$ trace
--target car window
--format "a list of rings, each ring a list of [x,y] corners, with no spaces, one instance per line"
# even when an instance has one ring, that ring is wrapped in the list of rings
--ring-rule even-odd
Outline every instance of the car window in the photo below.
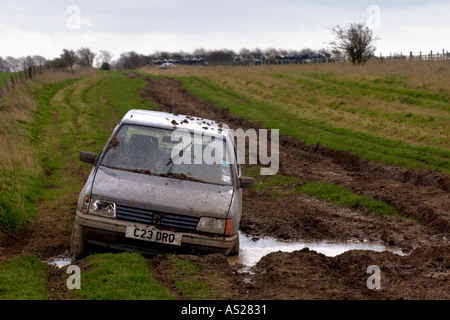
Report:
[[[210,138],[205,139],[200,135],[190,134],[190,144],[180,145],[180,141],[172,141],[173,130],[153,127],[126,124],[121,126],[107,147],[100,164],[109,167],[139,173],[166,176],[187,180],[191,180],[226,185],[232,184],[232,166],[227,162],[228,157],[225,139],[214,139]]]

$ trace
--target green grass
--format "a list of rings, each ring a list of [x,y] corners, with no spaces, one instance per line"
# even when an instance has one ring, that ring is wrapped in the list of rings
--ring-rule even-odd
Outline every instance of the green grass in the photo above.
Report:
[[[335,184],[319,182],[305,182],[294,176],[289,176],[278,174],[270,176],[263,176],[259,175],[259,171],[260,167],[256,166],[249,167],[243,166],[242,168],[244,176],[249,176],[255,179],[252,189],[258,192],[268,192],[277,197],[289,194],[298,193],[303,193],[319,199],[324,200],[332,204],[353,209],[362,209],[375,215],[390,215],[394,216],[399,215],[398,211],[385,202],[379,201],[371,197],[358,195],[344,187]]]
[[[371,197],[358,195],[341,186],[328,183],[318,182],[304,184],[299,190],[303,193],[307,194],[316,198],[325,200],[335,205],[346,207],[353,209],[364,209],[376,215],[390,215],[395,216],[399,214],[397,211],[386,203],[376,200]]]
[[[404,141],[381,137],[376,135],[336,125],[324,119],[319,120],[303,116],[299,113],[295,112],[296,108],[276,101],[269,101],[259,100],[224,87],[200,77],[179,77],[183,82],[184,88],[204,99],[210,101],[223,108],[228,108],[231,112],[251,121],[262,123],[265,127],[280,129],[280,134],[291,135],[308,144],[320,144],[333,149],[352,151],[363,158],[378,162],[414,168],[421,167],[440,170],[450,173],[450,151],[439,147],[408,144]]]
[[[260,166],[254,166],[250,167],[246,166],[242,166],[243,175],[254,178],[254,182],[252,188],[255,190],[259,191],[275,189],[275,188],[284,189],[284,190],[302,182],[300,179],[294,176],[289,176],[278,174],[267,176],[260,176]]]
[[[44,182],[44,172],[52,171],[57,164],[58,159],[50,156],[48,160],[42,163],[35,159],[33,165],[28,167],[29,163],[23,164],[19,158],[28,155],[17,152],[11,151],[11,155],[13,166],[12,170],[1,165],[0,170],[1,181],[0,186],[2,191],[0,194],[0,234],[7,233],[13,233],[25,224],[33,220],[36,215],[36,203],[41,191],[40,187]],[[22,149],[27,150],[26,153],[34,153],[32,150],[39,147],[40,136],[45,128],[51,121],[51,111],[49,107],[49,103],[54,94],[66,86],[76,81],[76,78],[55,83],[47,84],[39,87],[33,92],[14,92],[13,95],[28,94],[34,97],[37,105],[35,111],[27,110],[25,112],[33,113],[33,121],[29,122],[16,122],[14,130],[24,136],[20,142]],[[13,132],[3,132],[4,136],[13,135]],[[10,107],[18,108],[23,106],[10,105]],[[10,149],[16,146],[10,145]],[[13,139],[11,136],[6,139]]]
[[[2,88],[5,84],[5,80],[6,80],[10,81],[11,77],[11,75],[15,75],[14,74],[13,72],[8,73],[0,72],[0,88]]]
[[[111,72],[99,72],[94,75],[68,79],[51,83],[37,84],[28,91],[18,92],[13,94],[29,95],[36,104],[36,110],[25,110],[34,115],[31,122],[17,123],[13,130],[21,130],[25,132],[21,143],[35,154],[34,161],[35,168],[30,168],[15,160],[13,169],[0,166],[0,229],[0,233],[14,233],[23,225],[35,219],[37,198],[50,202],[61,194],[73,194],[79,192],[82,185],[73,182],[73,177],[67,177],[66,172],[70,166],[84,167],[87,173],[92,167],[78,161],[78,155],[81,150],[100,152],[121,117],[131,108],[155,109],[155,105],[142,98],[138,89],[145,84],[145,79],[131,79],[122,73],[110,71]],[[47,184],[56,185],[51,189],[41,189],[40,187]],[[12,158],[19,158],[21,154],[11,154]],[[9,104],[8,107],[23,108]]]
[[[204,300],[220,298],[214,290],[208,280],[213,280],[213,277],[207,275],[207,271],[202,270],[201,268],[192,262],[176,256],[171,256],[170,258],[171,271],[171,275],[175,282],[176,289],[186,298],[192,300]]]
[[[0,172],[2,191],[0,197],[0,235],[6,233],[13,233],[19,229],[20,227],[34,219],[36,215],[36,210],[35,205],[39,192],[39,187],[41,184],[41,177],[32,171],[20,170],[1,170]]]
[[[38,256],[30,255],[20,256],[0,265],[0,300],[42,300],[47,299],[46,279],[47,277],[47,265],[39,260]]]
[[[80,150],[100,152],[121,117],[131,108],[151,109],[156,107],[142,98],[139,90],[146,82],[142,79],[131,79],[119,72],[99,72],[87,76],[33,86],[27,94],[36,102],[36,111],[26,110],[34,115],[30,122],[19,123],[26,133],[23,142],[36,155],[34,161],[41,170],[31,173],[16,160],[14,169],[1,168],[2,194],[0,201],[0,232],[13,233],[26,223],[36,218],[37,199],[45,207],[58,208],[54,213],[58,215],[58,220],[67,224],[67,231],[71,229],[75,203],[79,193],[92,166],[78,161],[78,154]],[[141,255],[133,254],[91,255],[88,270],[82,270],[82,290],[76,292],[76,299],[174,299],[169,290],[160,284],[149,271],[145,260]],[[12,260],[0,266],[0,299],[46,299],[47,264],[41,262],[35,257],[26,257]],[[52,188],[40,188],[44,185],[52,185]]]
[[[345,64],[324,64],[269,66],[254,68],[177,68],[170,71],[170,76],[182,81],[185,89],[214,104],[248,120],[259,123],[268,128],[280,129],[280,133],[293,136],[308,144],[320,144],[332,149],[351,151],[363,158],[380,163],[396,165],[409,168],[428,168],[450,173],[450,100],[448,63],[443,61],[434,63],[412,62],[370,63],[361,68]],[[168,75],[153,68],[143,68],[139,72],[158,78]]]
[[[367,81],[360,81],[336,79],[332,73],[306,73],[307,76],[333,85],[333,88],[347,88],[351,89],[353,93],[359,96],[362,96],[368,93],[377,97],[383,100],[390,101],[398,99],[408,104],[413,104],[433,108],[440,108],[447,111],[450,111],[450,103],[449,105],[450,95],[447,93],[437,93],[429,92],[427,87],[409,88],[407,85],[407,77],[396,75],[390,75],[386,77]]]
[[[150,270],[144,257],[136,253],[105,253],[103,254],[94,254],[86,258],[87,265],[81,273],[81,289],[75,291],[75,299],[82,300],[171,300],[176,298],[169,289],[157,281],[154,274]],[[172,279],[176,289],[183,297],[192,300],[216,299],[220,297],[211,284],[214,279],[204,270],[194,263],[175,255],[169,255],[167,273]]]
[[[174,298],[170,291],[156,280],[153,275],[149,270],[146,262],[142,255],[131,253],[113,254],[109,253],[107,254],[98,254],[88,257],[90,267],[86,272],[82,272],[81,279],[81,289],[75,291],[76,299],[97,300],[170,300]]]

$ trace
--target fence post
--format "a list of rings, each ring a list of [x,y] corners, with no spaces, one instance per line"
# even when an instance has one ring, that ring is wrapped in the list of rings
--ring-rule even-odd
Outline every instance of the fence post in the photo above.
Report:
[[[412,60],[412,51],[410,51],[410,55],[409,59]]]
[[[430,54],[430,59],[432,62],[433,58],[433,52],[431,49]]]
[[[421,50],[419,54],[420,60],[422,60],[422,55]]]

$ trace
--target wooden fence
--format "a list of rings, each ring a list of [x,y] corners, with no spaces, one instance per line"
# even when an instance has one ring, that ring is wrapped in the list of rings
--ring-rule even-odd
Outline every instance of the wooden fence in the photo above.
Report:
[[[404,53],[396,54],[392,54],[392,53],[388,56],[382,56],[380,52],[378,59],[385,60],[423,60],[427,61],[438,60],[450,60],[450,53],[442,48],[442,52],[438,51],[434,52],[433,51],[427,52],[422,52],[422,51],[414,53],[412,51],[405,55],[402,54]]]
[[[43,74],[45,67],[43,66],[32,66],[24,70],[17,72],[10,73],[8,76],[3,78],[3,83],[0,82],[0,98],[7,92],[15,88],[20,85],[26,81],[31,79],[38,74]]]
[[[239,61],[231,60],[220,60],[212,61],[207,59],[208,65],[213,66],[248,66],[274,64],[272,65],[291,64],[316,63],[345,62],[352,61],[343,56],[334,56],[330,58],[310,59],[278,59],[263,61],[256,59],[244,59]],[[393,60],[421,60],[423,61],[450,60],[450,53],[442,48],[442,51],[417,52],[413,53],[412,51],[407,54],[399,53],[390,53],[388,56],[380,54],[372,57],[368,60],[386,61]]]

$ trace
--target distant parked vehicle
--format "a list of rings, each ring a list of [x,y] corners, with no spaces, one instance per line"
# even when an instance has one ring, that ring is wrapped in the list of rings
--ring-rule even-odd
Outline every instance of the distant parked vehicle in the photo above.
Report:
[[[165,62],[161,64],[159,68],[161,69],[165,69],[172,68],[176,67],[176,65],[170,62]]]

